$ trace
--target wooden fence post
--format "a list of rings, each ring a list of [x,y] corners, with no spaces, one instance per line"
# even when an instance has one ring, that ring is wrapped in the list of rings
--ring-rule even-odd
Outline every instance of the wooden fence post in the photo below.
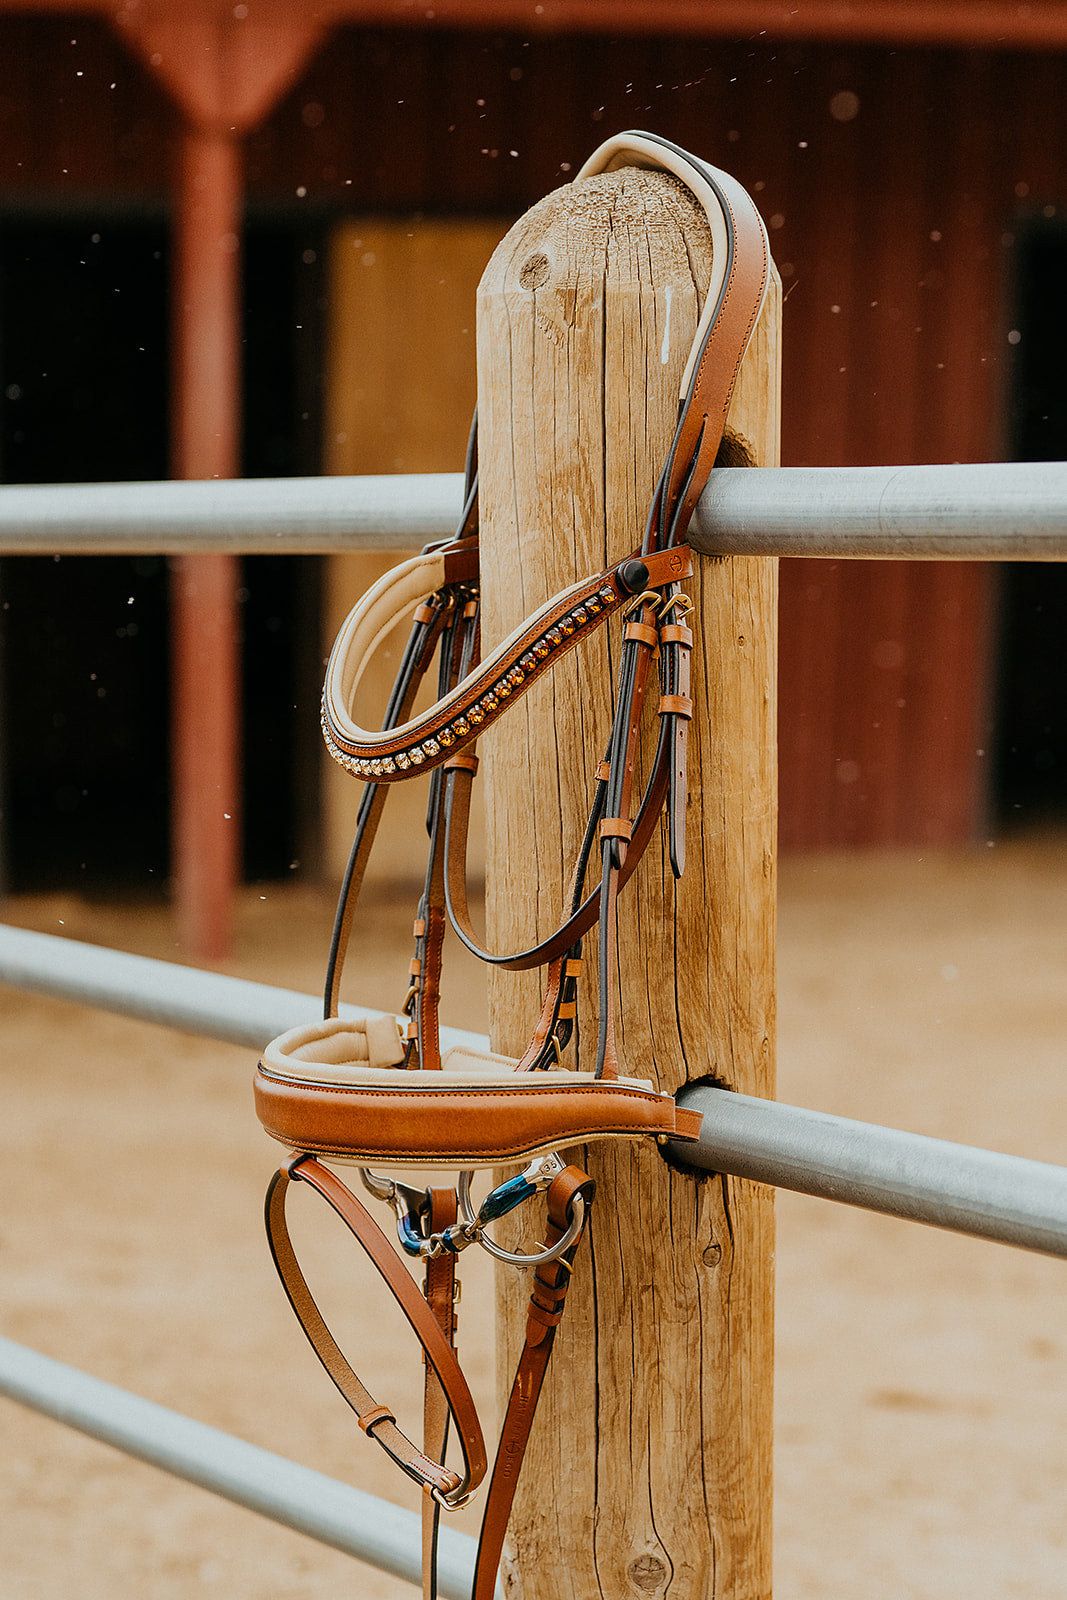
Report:
[[[763,1600],[770,1595],[773,1314],[772,1192],[736,1178],[697,1178],[670,1169],[654,1146],[594,1145],[579,1158],[598,1182],[598,1194],[519,1489],[504,1566],[508,1593],[529,1600],[620,1600],[670,1594],[671,1600]],[[551,594],[638,545],[653,483],[676,420],[678,389],[710,267],[710,231],[685,190],[667,175],[628,169],[583,180],[549,195],[511,229],[482,277],[478,317],[484,651]],[[659,836],[619,901],[620,1069],[668,1087],[709,1076],[742,1092],[774,1095],[775,697],[776,568],[770,559],[701,560],[690,590],[696,604],[687,876],[675,887]],[[482,744],[487,801],[488,927],[495,948],[518,947],[557,918],[606,740],[618,639],[615,631],[565,659]],[[768,465],[777,463],[780,288],[776,276],[731,407],[724,461]],[[521,1052],[540,1003],[536,975],[491,979],[491,1024],[495,1049]],[[522,1280],[503,1267],[498,1296],[499,1379],[509,1384],[524,1323]],[[579,1013],[582,1041],[596,1049],[596,943],[590,935]]]

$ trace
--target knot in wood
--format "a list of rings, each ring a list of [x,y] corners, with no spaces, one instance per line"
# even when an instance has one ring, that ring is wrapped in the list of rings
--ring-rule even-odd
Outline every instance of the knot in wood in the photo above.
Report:
[[[644,1553],[633,1561],[628,1568],[628,1575],[632,1583],[643,1593],[648,1594],[664,1587],[668,1576],[667,1566],[657,1557],[648,1553]]]
[[[520,270],[519,279],[522,288],[529,291],[533,291],[542,286],[548,278],[550,269],[547,256],[542,252],[535,252],[526,261]]]

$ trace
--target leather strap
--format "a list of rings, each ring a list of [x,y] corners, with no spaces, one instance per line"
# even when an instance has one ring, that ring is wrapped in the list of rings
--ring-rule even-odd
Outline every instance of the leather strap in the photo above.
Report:
[[[682,580],[692,573],[691,554],[684,549],[636,553],[556,594],[499,645],[480,665],[418,716],[377,731],[364,729],[353,720],[351,707],[372,655],[395,625],[431,595],[444,591],[445,551],[411,559],[383,576],[353,608],[336,639],[327,669],[321,718],[330,755],[355,776],[390,783],[438,766],[470,744],[563,655],[594,634],[616,612],[631,602],[639,590]]]
[[[443,1266],[429,1262],[425,1301],[365,1208],[336,1176],[313,1157],[302,1156],[283,1165],[268,1188],[266,1214],[268,1238],[281,1281],[316,1355],[367,1431],[428,1495],[437,1511],[437,1494],[457,1498],[479,1486],[486,1469],[482,1432],[468,1388],[456,1360],[453,1342],[454,1256]],[[293,1250],[285,1216],[285,1199],[291,1181],[306,1181],[324,1197],[363,1247],[403,1312],[422,1347],[427,1367],[424,1447],[418,1450],[398,1429],[391,1411],[374,1400],[347,1362],[319,1312]],[[578,1247],[587,1223],[596,1184],[581,1170],[569,1165],[556,1176],[548,1190],[547,1246],[557,1245],[570,1226],[573,1207],[580,1196],[583,1203],[582,1227],[561,1258],[535,1268],[524,1345],[516,1371],[486,1501],[471,1600],[492,1600],[503,1542],[519,1476]],[[423,1522],[424,1596],[429,1600],[436,1594],[436,1516],[429,1512]],[[466,1469],[462,1479],[442,1465],[449,1414],[457,1426]],[[455,1214],[455,1193],[430,1190],[431,1226]]]
[[[581,1233],[560,1259],[535,1269],[525,1340],[514,1379],[484,1509],[471,1600],[493,1600],[501,1553],[517,1485],[571,1275],[572,1264],[581,1239]],[[546,1242],[552,1248],[565,1234],[575,1199],[580,1195],[584,1202],[585,1230],[596,1185],[582,1170],[569,1165],[548,1190],[548,1226]]]
[[[427,1260],[424,1290],[425,1300],[449,1345],[455,1350],[456,1257],[447,1251]],[[424,1355],[423,1453],[443,1466],[447,1449],[449,1416],[447,1397],[432,1365]],[[424,1600],[436,1600],[437,1548],[441,1508],[439,1502],[425,1495],[422,1502],[422,1583]],[[427,1191],[430,1232],[441,1232],[456,1221],[458,1207],[455,1189],[432,1188]]]
[[[364,1429],[423,1491],[462,1497],[480,1485],[487,1466],[484,1441],[475,1406],[453,1348],[403,1264],[363,1205],[331,1171],[312,1156],[302,1155],[282,1165],[267,1190],[265,1216],[268,1239],[278,1273],[294,1311],[316,1355]],[[331,1334],[308,1287],[291,1242],[285,1215],[286,1196],[292,1181],[305,1181],[328,1202],[366,1253],[394,1297],[420,1343],[444,1395],[457,1432],[464,1465],[462,1477],[440,1465],[408,1440],[397,1426],[391,1409],[380,1405],[360,1381]]]

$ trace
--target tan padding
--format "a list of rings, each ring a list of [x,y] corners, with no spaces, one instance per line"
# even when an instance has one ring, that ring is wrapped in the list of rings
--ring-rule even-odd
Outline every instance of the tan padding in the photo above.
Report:
[[[669,172],[681,179],[703,208],[712,234],[713,267],[692,349],[681,379],[680,398],[685,401],[699,355],[710,329],[725,282],[729,255],[727,223],[720,197],[701,172],[701,166],[687,159],[682,153],[633,133],[625,133],[613,137],[600,146],[578,172],[577,179],[628,166]],[[734,180],[715,168],[710,169],[726,189],[739,189]]]

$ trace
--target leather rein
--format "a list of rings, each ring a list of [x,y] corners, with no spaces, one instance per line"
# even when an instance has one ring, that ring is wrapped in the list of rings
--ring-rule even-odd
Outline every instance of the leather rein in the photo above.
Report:
[[[672,173],[694,195],[712,228],[713,274],[681,385],[678,425],[654,490],[641,543],[621,560],[556,595],[483,658],[479,628],[477,430],[468,451],[463,512],[455,538],[399,565],[370,589],[343,624],[327,668],[321,725],[332,757],[365,784],[338,906],[326,980],[324,1025],[286,1034],[266,1051],[257,1076],[257,1105],[267,1130],[296,1151],[271,1181],[266,1208],[268,1237],[283,1286],[315,1352],[365,1430],[424,1492],[423,1594],[435,1596],[438,1512],[465,1504],[488,1471],[485,1440],[455,1346],[456,1260],[472,1242],[533,1272],[526,1333],[489,1484],[471,1600],[491,1600],[521,1463],[594,1192],[593,1180],[552,1152],[597,1137],[693,1137],[700,1123],[650,1086],[620,1075],[613,1016],[614,903],[666,811],[672,871],[680,877],[685,859],[686,739],[691,714],[689,601],[680,586],[693,572],[685,531],[717,455],[739,368],[762,307],[770,269],[766,235],[751,199],[733,179],[653,134],[629,132],[602,144],[576,178],[633,166]],[[485,950],[471,925],[466,892],[467,831],[478,737],[568,652],[619,615],[623,624],[614,718],[562,915],[554,931],[524,949],[502,953]],[[356,1376],[318,1310],[291,1243],[285,1216],[286,1194],[294,1180],[309,1184],[343,1221],[394,1296],[423,1351],[426,1368],[423,1445],[413,1444]],[[401,1018],[368,1021],[353,1070],[351,1027],[337,1016],[341,974],[368,858],[392,783],[430,774],[428,864],[414,926],[414,955]],[[442,943],[448,922],[471,952],[506,971],[547,967],[545,998],[527,1047],[518,1062],[464,1057],[458,1078],[440,1051],[439,1014]],[[412,626],[380,730],[362,729],[349,711],[368,661],[393,626],[408,615]],[[562,1070],[562,1054],[574,1039],[582,939],[596,923],[599,943],[599,1031],[593,1073]],[[547,1196],[546,1242],[532,1256],[504,1252],[487,1234],[489,1224],[540,1191]],[[393,1208],[401,1250],[426,1264],[423,1293],[365,1206],[324,1163],[332,1157],[356,1162],[369,1193]],[[632,792],[642,712],[657,652],[659,735],[643,793]],[[406,1162],[464,1167],[458,1186],[417,1190],[371,1167]],[[529,1164],[475,1205],[470,1168],[523,1157]],[[437,700],[414,714],[417,692],[436,661]],[[453,1429],[463,1469],[444,1464]],[[596,855],[599,879],[587,893],[585,883]]]

